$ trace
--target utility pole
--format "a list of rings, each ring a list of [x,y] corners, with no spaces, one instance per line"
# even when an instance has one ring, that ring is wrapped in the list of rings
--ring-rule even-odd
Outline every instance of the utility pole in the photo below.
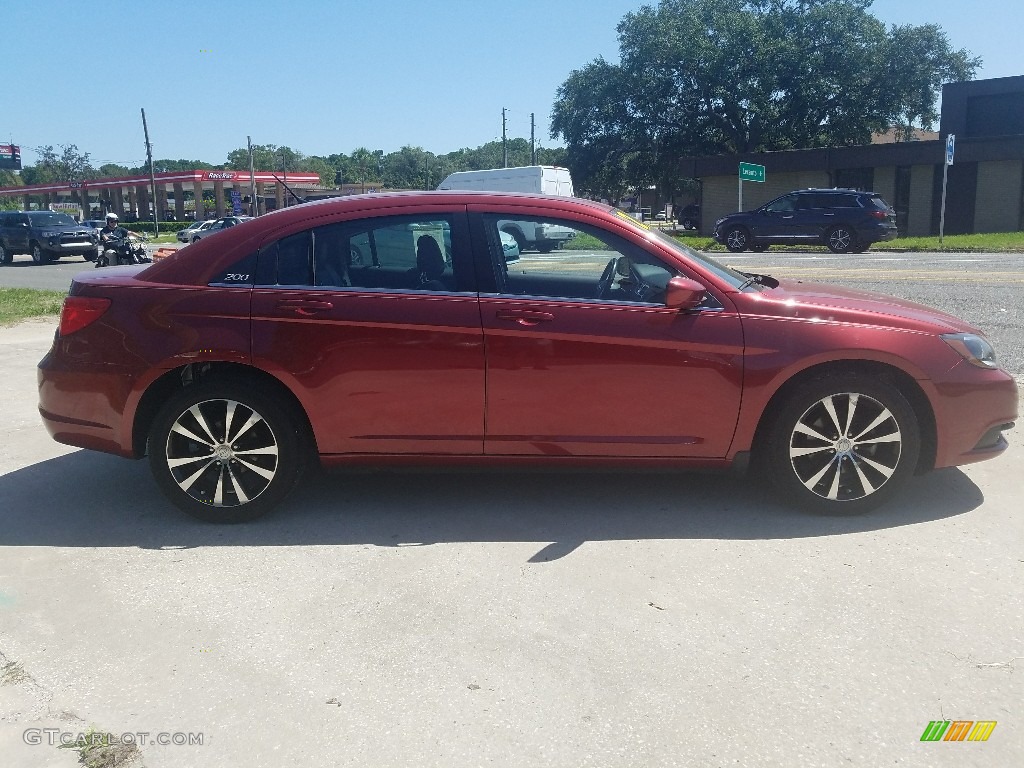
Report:
[[[535,144],[535,114],[531,112],[531,165],[537,165],[537,156]]]
[[[151,182],[151,193],[153,210],[154,232],[154,236],[159,236],[159,227],[158,204],[156,189],[155,176],[152,157],[152,146],[149,140],[147,123],[144,108],[141,111],[144,133],[146,150]]]
[[[507,135],[506,128],[507,121],[506,118],[506,108],[502,108],[502,135],[503,157],[503,168],[508,168],[508,163]]]
[[[254,160],[252,148],[251,136],[247,136],[247,141],[249,160],[250,186],[250,215],[257,216],[259,211],[254,178]]]

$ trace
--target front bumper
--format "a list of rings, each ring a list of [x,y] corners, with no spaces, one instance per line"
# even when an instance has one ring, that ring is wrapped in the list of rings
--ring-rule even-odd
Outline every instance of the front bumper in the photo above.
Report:
[[[958,365],[941,381],[935,381],[936,451],[935,468],[963,465],[985,460],[1001,454],[1009,446],[1002,431],[1012,428],[1018,417],[1018,387],[1013,378],[1003,370],[982,371],[965,362]]]

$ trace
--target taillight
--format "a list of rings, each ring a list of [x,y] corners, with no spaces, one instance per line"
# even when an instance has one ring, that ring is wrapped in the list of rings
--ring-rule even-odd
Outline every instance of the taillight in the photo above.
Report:
[[[70,296],[64,299],[60,318],[59,333],[63,337],[72,334],[86,327],[102,316],[110,306],[112,300],[105,298],[94,298]]]
[[[887,212],[878,210],[874,210],[870,212],[871,216],[877,219],[884,220],[887,218]]]

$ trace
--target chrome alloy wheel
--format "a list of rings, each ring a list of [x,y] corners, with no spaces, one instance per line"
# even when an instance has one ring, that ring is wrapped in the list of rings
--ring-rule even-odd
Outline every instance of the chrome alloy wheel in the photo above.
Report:
[[[174,480],[182,491],[197,501],[217,507],[230,507],[246,504],[257,498],[273,481],[279,465],[279,446],[274,433],[265,419],[255,410],[238,401],[227,399],[213,399],[194,404],[178,416],[167,435],[165,450],[167,466]]]
[[[853,242],[853,236],[850,230],[845,227],[837,227],[828,234],[828,247],[834,252],[841,253],[845,253],[851,250]]]
[[[741,252],[747,248],[747,235],[745,230],[737,227],[728,231],[726,235],[726,245],[728,249],[733,252]]]
[[[823,398],[806,410],[796,423],[789,440],[789,457],[792,468],[800,482],[815,495],[831,501],[854,501],[875,494],[892,477],[900,462],[903,438],[897,419],[885,405],[869,396],[856,393],[837,393]]]

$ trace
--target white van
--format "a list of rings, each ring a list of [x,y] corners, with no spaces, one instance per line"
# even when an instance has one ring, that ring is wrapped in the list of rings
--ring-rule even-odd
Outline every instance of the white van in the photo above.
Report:
[[[511,168],[503,168],[456,172],[451,174],[438,186],[437,190],[464,190],[545,194],[571,197],[575,194],[569,169],[552,166],[526,166]],[[499,230],[515,238],[519,252],[534,248],[543,254],[561,247],[575,235],[575,231],[561,227],[528,221],[507,220],[498,222]]]
[[[567,196],[574,196],[571,176],[568,169],[554,166],[528,166],[524,167],[488,169],[482,170],[457,172],[450,175],[438,186],[437,190],[470,190],[533,193]]]

